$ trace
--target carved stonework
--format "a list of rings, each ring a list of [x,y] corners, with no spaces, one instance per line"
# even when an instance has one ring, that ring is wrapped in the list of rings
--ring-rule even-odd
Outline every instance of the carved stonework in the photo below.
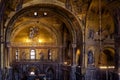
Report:
[[[17,64],[17,62],[11,65],[13,65],[13,75],[10,77],[12,77],[16,80],[22,80],[20,79],[27,80],[32,80],[30,79],[34,80],[38,80],[36,79],[42,80],[40,79],[44,80],[48,79],[46,80],[59,80],[59,76],[56,75],[61,73],[59,72],[62,71],[58,68],[61,67],[57,65],[59,64],[54,62],[50,61],[52,62],[49,61],[45,63],[41,61],[37,62],[31,62],[33,63],[29,62],[25,62],[27,63],[22,62],[18,62]],[[31,72],[34,72],[32,75]],[[47,79],[42,79],[45,78]],[[57,72],[56,70],[57,68]],[[33,76],[35,77],[32,77]],[[43,76],[45,77],[42,77]]]

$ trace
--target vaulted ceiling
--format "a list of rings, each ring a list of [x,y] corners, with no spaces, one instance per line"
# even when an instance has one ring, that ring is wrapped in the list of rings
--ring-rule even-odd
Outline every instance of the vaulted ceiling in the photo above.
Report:
[[[100,26],[103,32],[103,35],[107,35],[115,33],[114,32],[114,24],[113,17],[111,11],[112,7],[118,7],[120,4],[120,0],[114,0],[116,1],[108,0],[9,0],[7,3],[7,8],[4,16],[5,22],[6,24],[7,18],[8,20],[11,16],[10,17],[11,12],[18,12],[21,8],[22,10],[22,7],[31,5],[34,4],[32,5],[39,3],[54,4],[58,5],[67,9],[78,17],[84,26],[85,26],[89,29],[93,29],[95,32],[99,31]],[[49,17],[42,19],[44,18],[42,18],[38,20],[42,23],[47,23],[46,27],[50,25],[58,27],[62,25],[63,24],[62,19],[60,21],[60,18],[57,18],[54,13],[48,12],[47,11],[47,16],[49,16]],[[34,17],[34,13],[35,11],[31,12],[30,12],[26,14],[25,13],[23,17],[18,19],[14,25],[15,25],[15,26],[28,21],[28,19],[34,20],[35,19],[30,17]],[[42,12],[38,12],[39,15],[43,15],[43,16],[39,16],[39,17],[43,17],[44,16],[44,11]]]

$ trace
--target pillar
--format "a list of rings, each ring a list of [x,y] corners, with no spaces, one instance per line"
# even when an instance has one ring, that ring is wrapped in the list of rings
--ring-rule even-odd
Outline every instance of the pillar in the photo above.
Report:
[[[120,44],[119,46],[120,42],[120,8],[117,8],[113,9],[113,14],[115,26],[115,72],[117,76],[118,74],[118,77],[119,79],[118,79],[115,77],[116,80],[120,80],[120,67],[119,63],[120,65]]]
[[[76,73],[75,75],[76,71],[76,44],[74,42],[72,45],[73,51],[72,49],[73,53],[72,51],[73,57],[72,56],[73,61],[72,59],[73,63],[72,61],[71,72],[71,80],[76,80]]]
[[[59,63],[62,64],[63,60],[62,59],[63,55],[62,57],[62,46],[60,46],[59,51]]]
[[[63,53],[62,55],[63,47],[61,45],[59,48],[59,57],[58,55],[59,61],[59,65],[56,71],[56,75],[57,73],[56,78],[57,80],[61,80],[62,76],[61,64],[63,63]]]
[[[117,67],[119,67],[118,70],[119,80],[120,80],[120,65]],[[118,64],[120,64],[120,45],[119,48],[119,60]],[[119,39],[119,41],[120,41],[120,40]],[[120,44],[120,43],[119,42],[119,44]]]
[[[11,55],[12,48],[10,47],[8,47],[8,53],[7,51],[8,55],[8,66],[10,66],[10,64],[12,61],[12,53]]]
[[[3,70],[4,62],[4,45],[3,41],[4,37],[4,31],[3,28],[4,30],[3,26],[4,28],[3,22],[3,18],[5,17],[3,17],[5,9],[5,4],[6,0],[1,0],[0,11],[0,63],[1,65],[0,66]]]
[[[72,65],[75,66],[76,64],[76,44],[72,44],[73,52],[73,60]]]

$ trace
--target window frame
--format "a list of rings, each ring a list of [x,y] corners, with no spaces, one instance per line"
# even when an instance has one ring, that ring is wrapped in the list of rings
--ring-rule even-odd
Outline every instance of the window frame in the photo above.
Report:
[[[19,50],[17,48],[15,51],[15,59],[18,60],[19,60]]]
[[[35,49],[31,49],[30,52],[30,60],[35,60],[36,58],[36,50]]]

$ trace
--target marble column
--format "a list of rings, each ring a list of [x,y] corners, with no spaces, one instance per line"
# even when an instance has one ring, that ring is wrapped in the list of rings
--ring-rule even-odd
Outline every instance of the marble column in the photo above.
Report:
[[[73,61],[72,65],[75,66],[76,64],[76,50],[75,52],[76,48],[76,44],[72,44],[73,51],[72,55],[73,53]]]
[[[119,66],[118,72],[119,80],[120,80],[120,65]],[[119,64],[120,64],[120,60],[119,59]],[[119,57],[120,57],[120,56],[119,55]]]
[[[3,68],[3,42],[2,44],[3,40],[3,15],[5,4],[4,6],[3,2],[1,2],[0,13],[1,11],[0,18],[0,60],[1,68]]]
[[[62,59],[63,55],[62,57],[62,46],[60,46],[59,49],[59,63],[62,64],[63,60]]]
[[[11,52],[12,48],[10,47],[8,47],[8,53],[7,51],[8,55],[8,66],[10,66],[10,64],[12,61],[12,53]]]
[[[120,80],[120,53],[119,55],[119,62],[118,63],[119,65],[118,68],[119,66],[118,70],[119,80]],[[119,49],[119,54],[120,52],[120,47]]]
[[[119,80],[120,80],[120,44],[119,46],[120,42],[120,8],[115,8],[113,11],[114,18],[115,22],[115,50],[116,48],[115,52],[116,50],[115,55],[115,70],[119,77]]]
[[[59,73],[56,75],[56,79],[58,80],[61,80],[62,76],[61,77],[62,74],[61,65],[63,62],[63,53],[62,55],[63,47],[61,45],[59,48],[59,57],[58,55],[59,60],[59,64],[57,70],[56,68],[56,73]]]
[[[116,70],[119,77],[119,80],[120,80],[120,44],[119,46],[120,42],[120,40],[119,38],[119,42],[115,43],[119,45],[116,46],[116,51],[117,49],[116,54],[116,58],[115,56],[116,62]]]
[[[0,66],[3,70],[4,66],[4,60],[5,62],[4,57],[4,23],[3,25],[4,21],[3,23],[4,19],[3,21],[4,17],[5,16],[3,16],[5,11],[6,5],[6,1],[8,0],[3,0],[1,1],[0,12],[0,63],[1,65]]]
[[[76,48],[76,44],[72,44],[73,51],[72,55],[73,53],[73,60],[71,68],[71,80],[76,80],[76,73],[75,75],[76,71],[76,50],[75,52]]]

